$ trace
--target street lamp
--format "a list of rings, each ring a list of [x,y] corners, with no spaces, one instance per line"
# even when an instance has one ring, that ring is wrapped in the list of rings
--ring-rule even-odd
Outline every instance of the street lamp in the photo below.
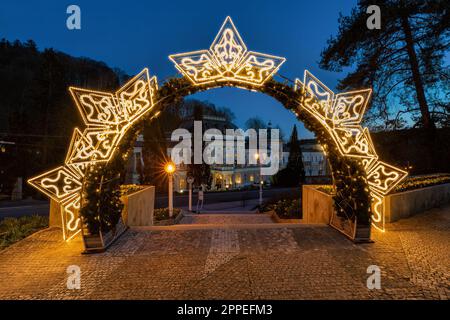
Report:
[[[173,173],[175,172],[176,168],[176,167],[172,162],[168,162],[164,167],[165,172],[168,174],[168,200],[169,217],[173,217]]]
[[[262,206],[263,199],[262,196],[263,191],[262,190],[263,183],[261,173],[262,173],[261,166],[261,162],[259,153],[255,153],[255,159],[258,161],[259,165],[259,200],[259,205]]]
[[[194,181],[194,178],[191,176],[190,175],[187,179],[187,181],[189,185],[189,212],[192,212],[192,185]]]

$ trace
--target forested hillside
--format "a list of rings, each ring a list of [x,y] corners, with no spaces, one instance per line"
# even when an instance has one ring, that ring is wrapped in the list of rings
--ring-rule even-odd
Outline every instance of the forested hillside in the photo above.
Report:
[[[5,187],[12,178],[19,176],[26,177],[62,162],[74,126],[83,127],[82,121],[68,91],[68,86],[75,86],[101,90],[115,90],[119,85],[119,76],[124,74],[118,70],[113,70],[104,63],[87,58],[77,58],[52,49],[38,50],[35,43],[31,40],[23,43],[19,41],[10,42],[4,39],[0,43],[0,141],[3,141],[0,152],[0,183]],[[27,161],[18,161],[14,159],[27,159]]]

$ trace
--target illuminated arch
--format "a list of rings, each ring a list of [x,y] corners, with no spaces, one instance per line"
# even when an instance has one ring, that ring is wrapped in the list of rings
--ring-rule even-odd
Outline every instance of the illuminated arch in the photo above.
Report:
[[[384,231],[383,197],[407,176],[406,172],[379,160],[370,137],[369,130],[360,125],[371,94],[371,89],[335,94],[310,73],[305,71],[303,81],[296,80],[294,87],[272,80],[273,76],[284,62],[285,58],[248,51],[231,18],[227,17],[210,49],[171,55],[170,59],[184,77],[169,80],[159,89],[156,77],[151,78],[146,68],[113,94],[77,88],[69,89],[86,126],[82,131],[75,127],[64,165],[28,180],[30,184],[60,204],[61,208],[64,240],[69,240],[80,231],[81,222],[76,213],[80,208],[80,198],[87,171],[90,167],[100,164],[107,166],[117,154],[118,147],[123,141],[126,134],[143,118],[152,119],[177,99],[196,92],[224,86],[231,86],[264,93],[273,97],[289,109],[304,123],[306,128],[314,132],[332,164],[333,178],[337,188],[336,206],[339,211],[352,211],[349,215],[354,217],[357,210],[364,210],[364,199],[372,198],[371,213],[372,225]],[[351,195],[361,191],[361,199],[354,200]]]

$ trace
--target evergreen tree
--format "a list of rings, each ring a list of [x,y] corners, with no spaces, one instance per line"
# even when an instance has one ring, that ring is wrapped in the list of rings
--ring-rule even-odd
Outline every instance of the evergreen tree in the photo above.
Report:
[[[210,166],[202,161],[202,164],[194,164],[194,157],[192,153],[191,163],[188,167],[188,176],[192,176],[194,179],[194,185],[196,186],[205,185],[210,187],[212,182],[212,178]],[[193,118],[194,121],[203,121],[203,116],[204,109],[202,103],[197,103],[194,105]],[[204,146],[201,148],[204,149]],[[204,127],[202,131],[204,131]]]
[[[75,104],[67,89],[69,86],[84,87],[101,91],[112,91],[117,89],[119,84],[117,74],[103,63],[86,58],[76,58],[52,49],[38,50],[34,41],[30,40],[23,43],[17,40],[12,42],[2,38],[0,45],[0,140],[14,142],[14,161],[10,159],[11,154],[0,153],[0,167],[7,177],[7,181],[15,181],[16,177],[30,177],[60,164],[63,160],[74,127],[84,127],[83,123]],[[37,192],[24,184],[25,192]]]
[[[327,46],[321,55],[320,66],[326,70],[341,71],[345,67],[356,66],[355,70],[340,81],[338,88],[344,90],[372,87],[374,91],[372,100],[377,112],[374,116],[384,117],[384,126],[396,128],[405,123],[402,114],[410,115],[406,120],[413,120],[416,126],[433,129],[436,124],[448,124],[449,115],[447,90],[450,84],[449,69],[443,62],[449,47],[450,5],[449,0],[360,0],[349,16],[340,16],[338,36],[330,38]],[[381,10],[381,29],[368,30],[367,22],[370,16],[366,9],[371,5],[378,5]]]
[[[301,183],[299,182],[304,182],[305,176],[305,172],[302,157],[302,153],[297,131],[296,125],[294,125],[288,146],[289,146],[289,154],[287,167],[294,175],[298,181],[296,179],[296,184]]]
[[[246,130],[247,129],[254,129],[258,132],[259,129],[267,129],[268,125],[260,118],[256,116],[248,119],[245,123]]]
[[[304,182],[305,178],[305,172],[303,163],[302,158],[302,153],[300,144],[298,139],[298,135],[296,125],[294,125],[288,145],[289,149],[289,153],[288,162],[286,168],[281,170],[273,177],[273,181],[274,185],[289,187],[295,187],[299,185]]]

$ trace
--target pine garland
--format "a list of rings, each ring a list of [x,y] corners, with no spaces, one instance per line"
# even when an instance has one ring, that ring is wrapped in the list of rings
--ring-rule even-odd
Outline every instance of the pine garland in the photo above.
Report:
[[[300,90],[294,91],[292,87],[286,83],[281,83],[272,79],[260,87],[249,84],[238,83],[240,87],[264,93],[279,101],[286,109],[291,110],[307,129],[315,134],[318,142],[326,150],[332,171],[334,183],[336,187],[335,206],[338,216],[353,220],[357,218],[358,224],[369,225],[371,211],[370,206],[371,200],[364,170],[361,162],[355,159],[341,156],[334,141],[320,122],[306,112],[299,109],[305,95]],[[82,207],[80,214],[90,233],[107,232],[114,229],[121,216],[123,205],[120,199],[120,186],[124,179],[127,160],[138,134],[142,131],[144,121],[149,120],[150,115],[139,124],[131,128],[122,140],[116,151],[112,160],[106,165],[96,165],[89,167],[84,182]],[[237,86],[237,84],[232,82],[209,83],[204,85],[194,86],[186,78],[171,78],[157,91],[155,99],[156,103],[152,110],[152,114],[180,101],[186,96],[216,87]]]

